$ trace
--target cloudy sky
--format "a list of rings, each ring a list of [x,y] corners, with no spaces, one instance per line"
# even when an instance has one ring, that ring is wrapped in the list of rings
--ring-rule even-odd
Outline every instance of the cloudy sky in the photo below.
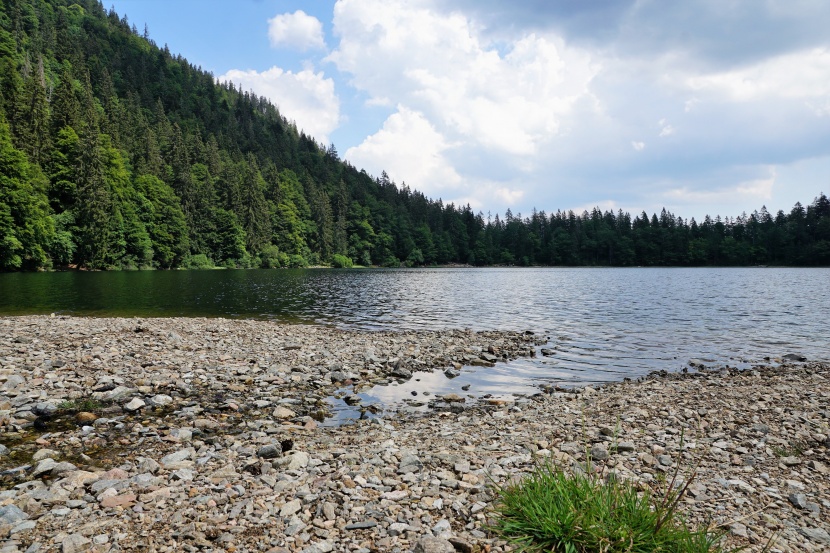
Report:
[[[773,212],[830,192],[830,3],[819,0],[608,0],[589,3],[581,0],[237,0],[233,2],[196,0],[110,0],[116,11],[142,30],[146,24],[152,39],[216,75],[270,98],[290,120],[325,144],[334,143],[341,157],[377,176],[383,169],[398,183],[488,213],[591,208],[656,212],[665,207],[683,218],[748,213],[765,205]]]

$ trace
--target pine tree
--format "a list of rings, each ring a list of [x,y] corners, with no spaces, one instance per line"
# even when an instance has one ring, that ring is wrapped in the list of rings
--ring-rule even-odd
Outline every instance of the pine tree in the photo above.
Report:
[[[270,241],[271,229],[268,206],[264,196],[265,182],[260,172],[254,155],[250,152],[246,159],[241,193],[242,199],[242,215],[241,222],[246,234],[246,247],[252,253],[257,252]]]
[[[19,144],[29,157],[30,161],[39,165],[44,162],[50,145],[49,107],[46,96],[46,84],[42,57],[39,57],[37,67],[32,69],[25,79],[21,96],[22,108],[18,111],[22,114],[19,123]]]
[[[50,261],[47,252],[50,243],[54,236],[54,225],[49,216],[48,202],[45,193],[45,180],[37,167],[30,166],[24,154],[13,146],[9,126],[0,112],[0,269],[36,269],[50,266]]]

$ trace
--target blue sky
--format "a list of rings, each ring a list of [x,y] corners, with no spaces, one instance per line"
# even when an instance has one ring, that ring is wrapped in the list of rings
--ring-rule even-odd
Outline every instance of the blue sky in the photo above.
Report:
[[[152,39],[223,79],[269,97],[290,120],[323,143],[333,142],[341,156],[375,176],[385,169],[397,183],[485,212],[575,209],[599,208],[653,213],[665,207],[679,216],[735,215],[761,208],[789,210],[796,201],[809,204],[818,193],[830,191],[830,2],[799,0],[690,0],[672,3],[655,0],[560,1],[443,0],[237,0],[233,2],[196,0],[113,0],[108,4],[142,30],[146,22]]]

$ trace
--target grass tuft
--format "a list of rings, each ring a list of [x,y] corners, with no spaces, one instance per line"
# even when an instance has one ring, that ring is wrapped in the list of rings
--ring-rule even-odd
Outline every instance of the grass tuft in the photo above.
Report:
[[[66,413],[74,413],[86,411],[89,412],[94,412],[99,410],[102,408],[102,404],[97,400],[90,398],[81,398],[83,399],[67,400],[61,402],[58,406],[59,412]]]
[[[630,483],[582,473],[568,474],[548,460],[518,483],[499,488],[495,508],[495,518],[491,530],[526,553],[607,553],[618,552],[713,553],[723,551],[719,543],[725,533],[689,529],[675,510],[686,487],[676,491],[670,486],[660,499],[647,490],[643,492]]]

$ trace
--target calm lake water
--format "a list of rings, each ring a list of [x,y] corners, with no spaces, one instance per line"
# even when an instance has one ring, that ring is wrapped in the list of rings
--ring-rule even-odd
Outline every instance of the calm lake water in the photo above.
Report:
[[[462,269],[278,270],[0,274],[0,315],[52,313],[99,316],[210,316],[262,318],[372,330],[385,329],[439,329],[452,328],[530,330],[548,335],[557,355],[499,364],[488,372],[467,370],[452,382],[441,375],[418,375],[422,386],[440,392],[457,391],[469,383],[475,391],[525,392],[541,380],[567,385],[618,380],[627,376],[636,377],[658,369],[680,370],[693,358],[714,365],[744,366],[795,351],[813,359],[830,360],[830,269],[752,268],[728,269],[656,269],[522,268]],[[410,391],[404,387],[390,391],[377,390],[376,399],[387,401],[383,394],[398,397]]]

